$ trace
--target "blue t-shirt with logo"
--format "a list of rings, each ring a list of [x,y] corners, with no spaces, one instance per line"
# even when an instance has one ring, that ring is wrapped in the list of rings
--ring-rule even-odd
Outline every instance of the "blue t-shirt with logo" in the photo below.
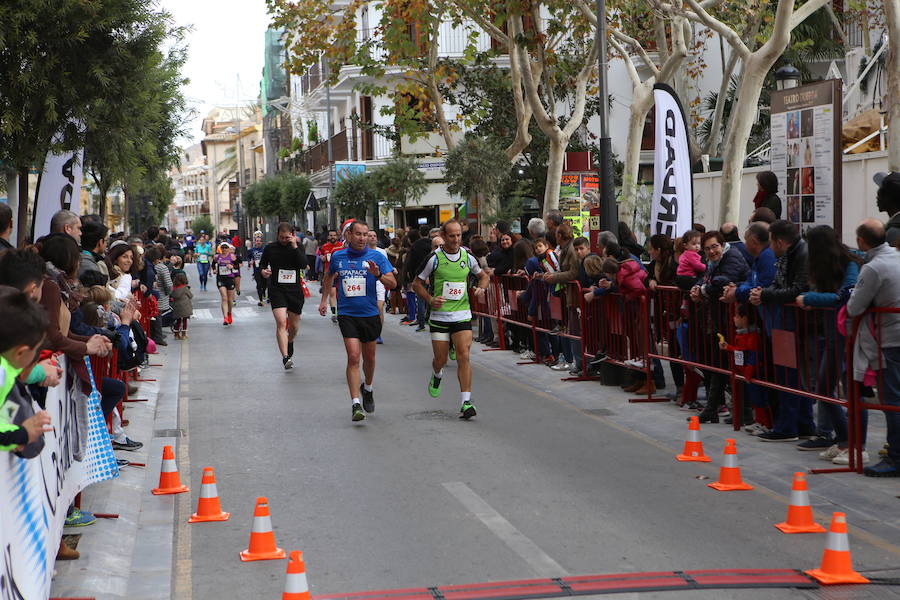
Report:
[[[339,315],[358,317],[369,317],[378,316],[378,311],[376,289],[376,278],[369,273],[363,262],[371,262],[378,266],[381,273],[391,273],[393,269],[387,258],[376,250],[367,247],[358,253],[351,248],[342,249],[334,253],[329,264],[329,272],[337,275],[334,280],[334,285],[337,289],[337,311]]]

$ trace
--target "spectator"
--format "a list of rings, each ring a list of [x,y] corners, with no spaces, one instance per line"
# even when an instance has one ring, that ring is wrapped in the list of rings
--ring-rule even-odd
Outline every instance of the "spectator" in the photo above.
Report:
[[[470,246],[471,254],[477,259],[482,270],[488,269],[486,257],[488,253],[488,248],[487,244],[481,236],[473,235],[470,239]],[[489,317],[479,316],[479,335],[476,341],[480,343],[493,346],[498,345],[494,338],[493,320]],[[489,307],[493,300],[488,296],[487,301]]]
[[[826,225],[809,228],[807,235],[808,253],[817,258],[809,263],[809,291],[797,297],[796,304],[803,307],[835,309],[824,313],[818,327],[809,328],[807,348],[816,348],[815,353],[806,353],[812,359],[818,358],[818,364],[810,364],[810,371],[817,374],[815,392],[824,396],[833,396],[839,379],[844,370],[845,339],[837,330],[837,309],[845,303],[857,281],[862,260],[842,244],[835,230]],[[821,457],[837,464],[849,464],[847,445],[848,440],[847,419],[842,408],[829,402],[817,401],[817,437],[797,444],[800,450],[821,450]]]
[[[12,211],[7,203],[0,203],[0,251],[7,249],[11,249],[15,247],[9,240],[11,236],[13,228],[13,216]]]
[[[697,283],[700,277],[706,270],[706,266],[702,261],[700,255],[702,233],[695,229],[691,229],[682,236],[683,250],[678,260],[678,266],[676,270],[676,283],[680,289],[687,291],[693,288]]]
[[[183,272],[175,275],[173,279],[173,289],[171,293],[171,303],[173,308],[174,330],[175,340],[182,340],[187,339],[188,333],[188,325],[189,319],[192,315],[192,301],[193,295],[189,286],[187,275]]]
[[[624,221],[618,221],[618,240],[620,245],[629,251],[629,252],[639,263],[642,258],[645,251],[643,247],[638,242],[635,234]]]
[[[107,285],[113,293],[116,300],[121,302],[130,299],[139,282],[135,278],[137,271],[136,251],[133,247],[120,239],[111,244],[105,260],[110,276],[110,280]]]
[[[166,338],[163,332],[163,328],[172,325],[172,311],[169,298],[173,285],[169,268],[163,263],[162,258],[158,249],[154,248],[146,252],[151,260],[156,272],[155,288],[159,294],[158,303],[159,316],[151,321],[151,336],[156,343],[163,346],[167,345]]]
[[[545,237],[554,249],[559,246],[556,233],[558,228],[563,222],[563,216],[560,210],[553,209],[548,211],[544,216],[544,220],[546,227]]]
[[[547,229],[545,222],[541,219],[536,217],[529,220],[527,227],[529,238],[533,241],[545,236]]]
[[[890,173],[877,173],[873,179],[879,187],[877,193],[876,200],[878,211],[889,214],[889,219],[886,225],[886,243],[890,246],[896,246],[900,240],[900,172],[892,172]]]
[[[573,324],[578,321],[576,309],[579,305],[580,286],[569,286],[569,282],[577,280],[579,274],[581,263],[574,248],[572,226],[567,223],[562,223],[556,227],[556,239],[559,245],[557,249],[560,267],[559,272],[542,274],[544,281],[551,285],[562,284],[567,286],[564,295],[567,314],[567,326],[561,329],[562,333],[577,333],[578,329]],[[571,368],[575,362],[573,346],[569,337],[560,336],[561,351],[567,365]]]
[[[749,223],[761,222],[770,225],[776,221],[777,219],[774,212],[770,209],[766,207],[760,207],[753,211],[749,220]]]
[[[865,219],[856,230],[858,247],[866,252],[865,261],[854,289],[847,304],[847,315],[852,318],[860,316],[869,308],[900,308],[900,254],[886,243],[885,225],[874,219]],[[853,377],[857,382],[862,380],[867,369],[880,370],[881,402],[887,406],[900,407],[900,313],[886,313],[877,315],[874,320],[878,333],[877,338],[871,334],[872,317],[858,327],[859,334],[854,347]],[[887,454],[878,464],[864,468],[863,474],[873,477],[900,477],[900,413],[885,411],[888,447]],[[880,341],[880,348],[875,347]]]
[[[15,287],[25,293],[35,301],[40,302],[46,269],[46,263],[37,253],[30,249],[14,250],[0,252],[0,285]]]
[[[776,175],[771,171],[764,171],[757,174],[756,178],[757,182],[757,191],[753,200],[755,209],[763,207],[770,209],[773,213],[776,219],[780,219],[782,214],[782,201],[777,194],[778,188],[778,180]]]
[[[618,239],[615,234],[609,231],[603,231],[599,233],[597,240],[598,250],[598,255],[602,257],[605,255],[605,249],[607,245],[611,244],[618,244]]]
[[[751,290],[749,298],[751,303],[757,306],[765,305],[766,329],[770,332],[776,329],[791,331],[795,329],[793,314],[784,310],[784,306],[794,303],[797,297],[809,289],[808,260],[808,251],[806,243],[801,237],[796,225],[786,220],[778,220],[769,227],[771,247],[776,257],[776,272],[773,284],[765,288],[758,287]],[[813,435],[815,431],[811,400],[788,392],[778,392],[779,401],[778,416],[772,432],[759,434],[758,439],[765,441],[797,441],[799,435],[808,436]],[[799,384],[797,369],[780,366],[775,366],[777,383],[796,389]]]
[[[719,230],[723,235],[725,240],[731,248],[735,248],[741,253],[748,265],[753,261],[753,256],[748,252],[744,243],[740,239],[737,226],[733,223],[727,222],[721,226]]]
[[[487,257],[487,261],[488,265],[491,270],[488,274],[493,275],[500,276],[511,272],[513,265],[513,243],[511,235],[507,233],[499,236],[499,247]]]
[[[770,238],[768,226],[760,222],[750,224],[745,233],[745,247],[751,257],[749,265],[749,274],[746,280],[736,285],[727,286],[723,292],[723,302],[748,302],[751,290],[755,288],[767,288],[774,282],[776,257],[770,246]]]
[[[658,286],[674,287],[677,265],[674,254],[674,245],[672,239],[663,234],[655,234],[649,238],[648,253],[651,260],[648,270],[647,286],[652,291],[656,291]],[[666,339],[672,356],[677,356],[677,345],[674,333],[677,325],[678,305],[668,306],[672,303],[671,296],[658,297],[659,305],[667,305],[665,311],[668,316],[665,323],[661,321],[654,324],[658,328],[665,327],[665,331],[654,331],[658,339]],[[684,379],[684,370],[678,362],[670,361],[670,368],[676,387],[674,401],[681,406]],[[665,381],[661,363],[658,359],[653,359],[653,366],[654,381],[659,389],[665,387]]]
[[[63,209],[55,213],[51,219],[50,226],[50,233],[65,233],[75,240],[77,244],[81,244],[82,226],[81,219],[74,213],[68,210]]]
[[[91,221],[86,221],[82,227],[82,236],[81,241],[82,249],[78,277],[84,286],[99,285],[106,285],[109,278],[108,270],[104,260],[104,256],[106,249],[106,237],[108,233],[108,229],[105,225]]]
[[[316,239],[313,236],[311,232],[307,231],[303,239],[303,247],[306,254],[308,267],[307,278],[311,281],[316,280],[317,276],[315,268],[315,257],[318,246]],[[261,240],[261,235],[259,237]]]
[[[147,244],[154,244],[160,232],[159,228],[154,226],[150,226],[145,232],[144,239]]]

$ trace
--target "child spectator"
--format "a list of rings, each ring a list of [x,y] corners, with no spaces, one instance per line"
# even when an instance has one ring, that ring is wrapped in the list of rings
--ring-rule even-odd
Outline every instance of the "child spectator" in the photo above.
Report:
[[[719,346],[721,350],[733,353],[734,357],[735,372],[749,380],[754,376],[758,353],[760,348],[760,336],[757,326],[749,324],[748,309],[746,304],[737,304],[733,320],[735,328],[735,336],[732,344],[728,343],[722,335],[718,333],[719,341]],[[773,417],[764,390],[759,386],[744,382],[743,387],[743,399],[745,405],[752,406],[754,422],[744,429],[753,436],[771,430],[773,423]]]
[[[173,281],[174,287],[171,293],[171,301],[174,313],[174,331],[175,339],[187,340],[188,321],[192,314],[192,292],[188,283],[188,279],[185,273],[181,272],[175,276]]]
[[[6,403],[6,399],[20,374],[31,369],[38,359],[40,347],[45,339],[45,332],[48,326],[48,319],[45,311],[24,293],[14,288],[3,285],[0,289],[0,450],[7,451],[22,450],[26,444],[35,442],[46,432],[52,431],[49,414],[41,410],[18,425],[13,424],[18,406]]]
[[[692,229],[687,232],[682,236],[683,250],[678,259],[678,266],[676,272],[676,283],[679,288],[685,291],[689,291],[697,282],[699,277],[706,271],[706,266],[702,261],[699,253],[701,245],[701,239],[702,235],[699,231]]]

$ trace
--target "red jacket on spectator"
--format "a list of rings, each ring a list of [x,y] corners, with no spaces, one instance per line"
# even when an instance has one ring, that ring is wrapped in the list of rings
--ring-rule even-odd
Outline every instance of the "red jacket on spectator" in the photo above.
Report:
[[[644,284],[647,274],[635,260],[629,259],[620,263],[618,272],[616,276],[618,290],[627,298],[638,298],[646,293],[646,288]]]
[[[747,329],[738,329],[734,337],[733,344],[728,344],[724,350],[735,353],[735,371],[741,375],[748,379],[752,378],[754,373],[760,342],[758,329],[754,327]]]

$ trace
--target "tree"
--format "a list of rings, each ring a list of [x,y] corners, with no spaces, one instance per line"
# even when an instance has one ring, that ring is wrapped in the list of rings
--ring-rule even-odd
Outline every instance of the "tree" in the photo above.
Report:
[[[55,135],[62,134],[62,138],[53,147],[58,150],[71,150],[84,145],[84,128],[67,126],[74,121],[88,122],[99,100],[118,96],[119,91],[114,88],[115,74],[123,58],[117,51],[135,32],[155,20],[159,14],[150,3],[140,0],[120,0],[116,2],[85,2],[81,0],[59,0],[52,2],[37,0],[6,0],[0,10],[0,111],[0,161],[7,166],[7,178],[15,171],[19,174],[18,204],[18,242],[24,241],[26,218],[29,206],[27,173],[30,168],[41,165]]]
[[[311,189],[311,184],[307,176],[288,174],[277,177],[281,187],[281,197],[280,201],[279,214],[291,219],[296,215],[302,214]]]
[[[367,213],[377,215],[378,195],[373,176],[368,173],[348,173],[341,176],[336,183],[332,197],[335,204],[343,218],[355,218],[365,220]]]
[[[176,193],[166,172],[153,171],[134,177],[129,183],[129,193],[133,202],[130,206],[130,212],[126,212],[132,232],[140,232],[151,226],[157,226],[161,224]]]
[[[213,231],[213,224],[208,215],[201,215],[192,220],[190,228],[197,237],[201,231],[209,233]]]
[[[696,0],[683,0],[689,9],[684,11],[686,17],[704,25],[719,34],[731,47],[742,63],[741,82],[736,95],[736,101],[724,142],[725,156],[723,167],[720,206],[720,221],[736,222],[739,217],[742,169],[747,152],[746,145],[755,121],[756,110],[766,75],[787,47],[790,40],[791,32],[811,14],[826,4],[829,0],[809,0],[795,11],[795,0],[778,0],[771,28],[760,35],[767,36],[764,43],[754,51],[741,38],[740,33],[709,12]]]
[[[422,172],[418,169],[415,161],[409,158],[395,157],[386,161],[385,165],[373,172],[372,177],[378,196],[384,204],[385,209],[403,208],[412,203],[417,203],[427,190],[427,182]]]
[[[496,141],[475,136],[468,136],[448,153],[445,170],[449,193],[460,195],[470,201],[475,200],[478,214],[493,214],[499,212],[498,203],[498,196],[510,178],[510,168],[506,164],[506,150]],[[483,225],[488,222],[482,219]]]

